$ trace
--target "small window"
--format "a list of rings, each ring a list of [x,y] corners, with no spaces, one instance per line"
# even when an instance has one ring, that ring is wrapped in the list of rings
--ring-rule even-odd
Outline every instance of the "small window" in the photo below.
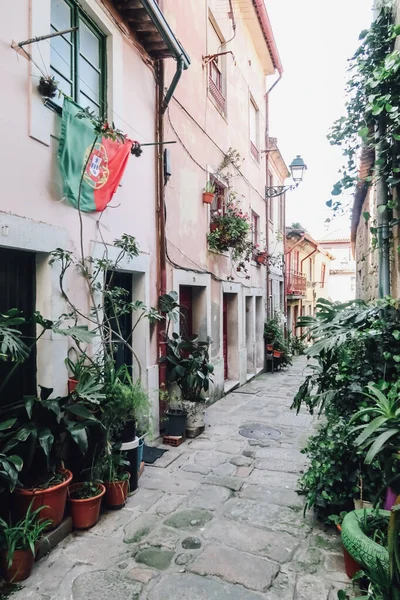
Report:
[[[226,187],[222,184],[214,177],[211,174],[210,178],[210,182],[214,183],[215,189],[215,195],[213,201],[211,205],[211,212],[220,211],[224,214],[225,204],[225,199]]]
[[[324,288],[325,286],[326,267],[326,265],[324,262],[321,267],[321,288]]]
[[[224,41],[217,32],[211,21],[209,21],[209,42],[208,46],[210,55],[218,55],[211,59],[209,63],[209,91],[215,102],[218,108],[221,112],[225,112],[225,106],[226,102],[225,97],[225,87],[224,74],[225,56],[221,56],[220,53],[224,51]]]
[[[256,161],[259,161],[259,111],[257,107],[252,99],[250,99],[250,150],[251,154]]]
[[[260,244],[260,219],[258,215],[257,215],[253,210],[251,214],[252,222],[252,238],[253,246],[256,247]]]
[[[56,32],[73,27],[79,26],[77,31],[51,38],[50,67],[51,73],[58,82],[60,90],[70,97],[83,108],[87,107],[97,115],[104,116],[106,112],[106,37],[78,6],[74,0],[51,0],[51,32]],[[63,98],[56,98],[50,102],[60,109],[62,105]]]

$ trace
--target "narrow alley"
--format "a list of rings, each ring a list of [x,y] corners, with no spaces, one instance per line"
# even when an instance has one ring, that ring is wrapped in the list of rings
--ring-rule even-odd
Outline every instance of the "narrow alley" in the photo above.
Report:
[[[297,356],[292,367],[273,374],[263,374],[207,409],[207,429],[200,437],[177,448],[171,448],[152,466],[146,466],[138,492],[129,498],[125,509],[106,513],[92,530],[71,535],[46,557],[37,563],[29,580],[12,596],[13,600],[168,600],[175,598],[190,600],[287,600],[333,600],[348,581],[345,574],[339,537],[324,530],[308,513],[304,519],[302,498],[295,493],[297,479],[305,464],[305,459],[299,451],[313,427],[312,417],[307,414],[296,415],[289,407],[302,378],[306,360]]]

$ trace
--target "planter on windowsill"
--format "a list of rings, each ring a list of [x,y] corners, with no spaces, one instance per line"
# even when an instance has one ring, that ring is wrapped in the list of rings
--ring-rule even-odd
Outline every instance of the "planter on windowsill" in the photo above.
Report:
[[[215,196],[215,193],[209,192],[203,192],[203,203],[208,204],[212,204],[213,201]]]
[[[217,230],[218,229],[218,225],[215,223],[211,223],[210,226],[210,232],[213,232]]]
[[[51,99],[55,97],[57,92],[58,87],[58,83],[53,76],[48,76],[46,77],[41,77],[39,81],[38,90],[41,95],[45,98]]]
[[[267,257],[267,253],[265,252],[261,252],[255,256],[255,258],[256,262],[260,265],[265,265]]]

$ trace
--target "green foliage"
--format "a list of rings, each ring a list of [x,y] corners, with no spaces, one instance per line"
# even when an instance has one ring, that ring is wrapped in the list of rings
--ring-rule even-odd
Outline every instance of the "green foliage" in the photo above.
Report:
[[[24,518],[19,521],[14,525],[5,521],[0,518],[0,548],[7,551],[7,556],[8,566],[11,567],[14,552],[18,550],[30,550],[35,556],[35,544],[42,536],[45,530],[52,524],[51,520],[40,519],[40,512],[46,507],[40,507],[32,512],[32,502]]]
[[[209,362],[209,342],[199,342],[197,335],[190,338],[183,338],[175,333],[167,341],[167,346],[168,352],[166,356],[161,357],[160,362],[167,362],[167,374],[169,383],[176,383],[181,391],[182,399],[193,401],[202,401],[201,393],[208,391],[214,369],[213,365]]]
[[[381,514],[379,508],[374,509],[369,515],[365,509],[363,517],[360,521],[360,528],[365,535],[377,543],[384,547],[388,548],[388,534],[389,518]]]
[[[384,178],[390,187],[396,187],[400,182],[398,163],[400,154],[400,80],[399,76],[400,62],[400,53],[395,48],[396,38],[399,34],[399,28],[395,25],[391,6],[383,4],[377,17],[368,30],[363,31],[360,36],[361,44],[349,64],[349,79],[346,89],[348,100],[346,107],[346,115],[335,121],[329,136],[330,143],[341,147],[346,164],[341,171],[341,178],[333,188],[332,195],[337,196],[354,186],[358,180],[358,156],[362,143],[373,149],[379,147],[379,158],[374,165],[375,176]],[[328,203],[337,212],[341,210],[341,203],[332,201]],[[372,177],[367,177],[367,183],[372,183]]]
[[[71,492],[69,492],[69,497],[72,499],[87,499],[92,498],[96,496],[100,493],[100,488],[98,484],[94,482],[90,481],[83,482]]]
[[[21,338],[21,332],[16,327],[25,323],[25,319],[21,315],[20,311],[16,309],[10,309],[4,314],[0,314],[0,361],[5,361],[9,360],[13,362],[23,362],[29,355],[29,350]]]
[[[276,316],[274,318],[267,320],[264,324],[264,339],[267,344],[272,344],[275,350],[279,351],[284,353],[284,364],[291,364],[291,351],[290,346],[287,340],[285,339],[283,327]]]
[[[79,447],[82,452],[86,452],[88,445],[87,428],[92,424],[97,423],[97,419],[82,405],[64,405],[66,398],[49,398],[53,390],[41,387],[41,397],[28,396],[24,397],[24,408],[18,411],[18,415],[9,427],[0,426],[0,439],[1,451],[9,457],[12,450],[23,460],[23,469],[21,473],[22,484],[26,482],[28,477],[43,476],[48,478],[48,473],[54,473],[59,464],[58,455],[65,435],[70,437]],[[76,421],[73,416],[77,414],[81,417],[82,421]],[[42,464],[42,473],[39,473]],[[43,456],[46,462],[43,464]],[[30,472],[33,465],[34,469]]]
[[[126,458],[125,454],[120,452],[116,446],[108,446],[98,459],[94,467],[95,480],[105,482],[110,482],[125,481],[129,476],[127,469],[130,465],[129,461]]]
[[[304,404],[311,413],[317,411],[325,415],[325,422],[317,434],[311,438],[305,450],[311,460],[310,467],[301,479],[300,488],[307,498],[307,506],[316,506],[325,510],[332,504],[345,507],[348,501],[358,496],[361,474],[363,478],[364,497],[374,499],[381,494],[385,483],[391,482],[394,465],[376,452],[372,452],[365,464],[368,451],[367,435],[360,446],[356,441],[359,431],[349,422],[357,412],[368,409],[359,416],[368,427],[370,415],[375,415],[376,403],[369,393],[367,397],[364,392],[370,382],[375,382],[373,389],[382,390],[396,388],[399,377],[400,333],[400,315],[396,301],[389,298],[369,304],[359,301],[340,305],[324,300],[318,301],[316,317],[301,317],[299,323],[311,337],[313,344],[306,352],[310,359],[309,371],[294,400],[292,407],[299,411]],[[325,481],[328,487],[324,489]]]
[[[148,395],[143,389],[140,382],[133,383],[128,367],[125,365],[116,371],[112,366],[106,374],[106,382],[104,388],[106,400],[102,405],[101,422],[107,433],[107,439],[114,440],[117,434],[124,426],[128,421],[135,421],[140,427],[142,431],[146,431],[149,427],[151,416],[151,406]]]

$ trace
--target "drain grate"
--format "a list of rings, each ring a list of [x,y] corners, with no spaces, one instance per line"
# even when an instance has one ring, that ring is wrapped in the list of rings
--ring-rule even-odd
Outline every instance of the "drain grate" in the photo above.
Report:
[[[258,440],[271,439],[276,439],[281,436],[281,432],[278,430],[263,424],[258,423],[254,424],[246,425],[239,429],[239,434],[245,437]]]

